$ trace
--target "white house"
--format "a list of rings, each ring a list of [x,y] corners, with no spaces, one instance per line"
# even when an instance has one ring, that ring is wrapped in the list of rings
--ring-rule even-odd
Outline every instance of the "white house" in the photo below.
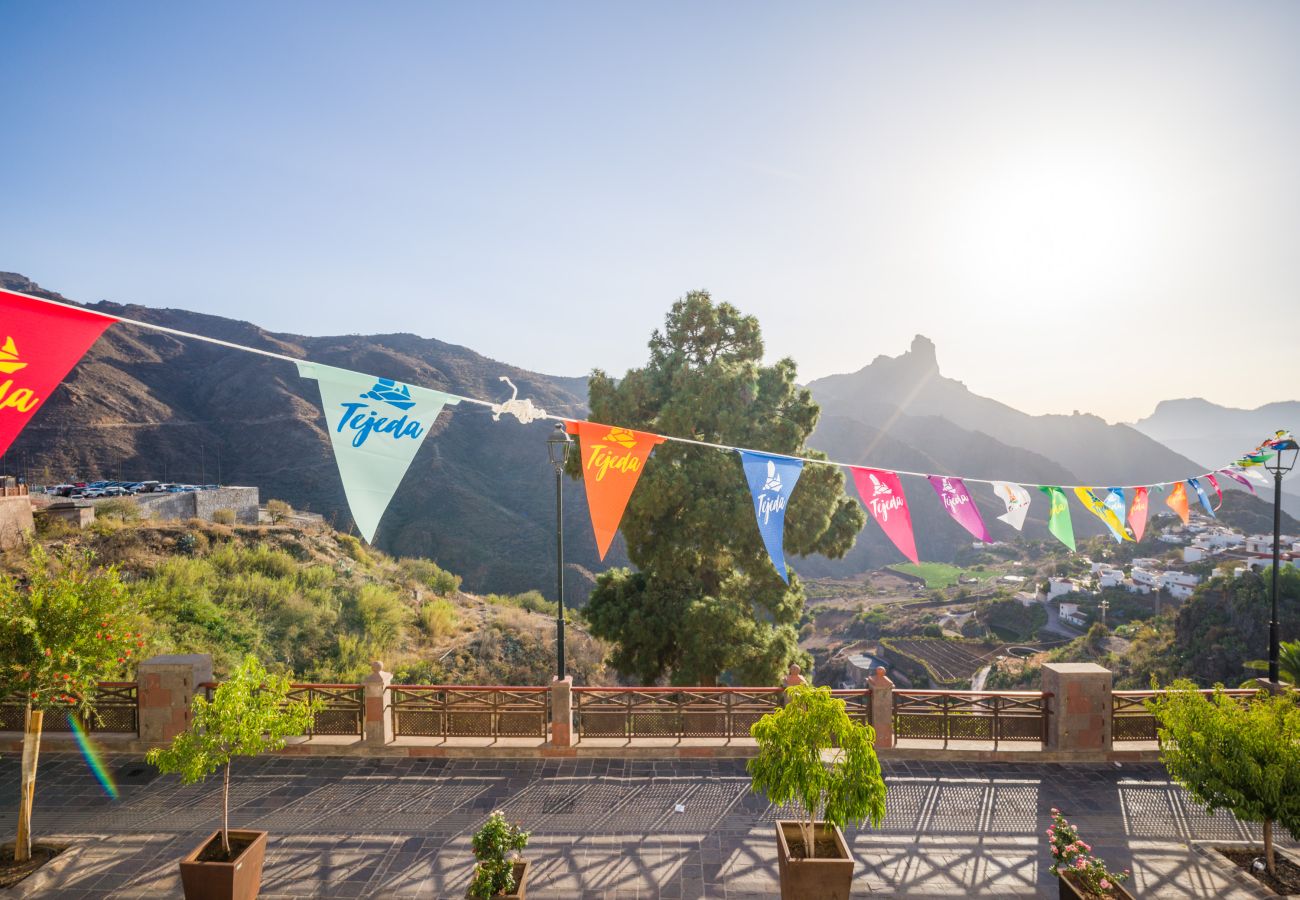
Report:
[[[1198,540],[1211,548],[1225,549],[1240,546],[1245,542],[1245,536],[1237,532],[1224,528],[1219,528],[1203,536]]]
[[[1062,620],[1077,627],[1085,627],[1087,623],[1086,619],[1079,613],[1079,604],[1070,602],[1061,602],[1059,605],[1060,617]]]
[[[1187,586],[1174,584],[1167,587],[1168,592],[1172,597],[1185,600],[1190,598],[1194,594],[1194,589]]]
[[[1184,539],[1180,535],[1169,533],[1163,533],[1158,538],[1159,541],[1169,544],[1178,545],[1184,543]]]
[[[1272,555],[1272,535],[1253,535],[1245,539],[1245,549],[1248,553]]]
[[[1130,579],[1125,579],[1123,585],[1129,593],[1140,594],[1149,594],[1151,590],[1150,586],[1146,584],[1140,584]]]
[[[1150,588],[1157,589],[1160,587],[1160,575],[1155,571],[1135,566],[1131,570],[1132,579],[1135,583],[1145,585]]]
[[[1167,571],[1160,576],[1161,586],[1172,593],[1175,587],[1189,591],[1197,585],[1201,580],[1199,576],[1190,573],[1171,571]]]
[[[1136,558],[1132,560],[1132,566],[1136,568],[1141,568],[1151,570],[1159,569],[1160,564],[1160,560],[1153,558]]]
[[[1110,587],[1117,587],[1122,586],[1125,580],[1122,570],[1112,568],[1101,572],[1099,575],[1099,586],[1103,588]]]
[[[1197,544],[1193,544],[1183,548],[1182,553],[1182,558],[1183,562],[1188,563],[1198,562],[1206,558],[1209,554],[1209,548]]]
[[[1079,586],[1071,579],[1067,577],[1065,578],[1049,578],[1049,585],[1048,600],[1061,596],[1079,590]]]
[[[1028,607],[1038,602],[1038,595],[1024,591],[1019,591],[1014,596],[1023,606]]]

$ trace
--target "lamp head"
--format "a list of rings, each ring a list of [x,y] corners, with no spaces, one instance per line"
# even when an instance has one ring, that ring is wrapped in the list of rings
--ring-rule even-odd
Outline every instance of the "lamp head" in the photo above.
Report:
[[[1272,452],[1273,456],[1264,463],[1265,467],[1276,476],[1284,475],[1293,469],[1300,454],[1300,444],[1290,432],[1279,431],[1274,438],[1266,442],[1263,448]]]
[[[571,442],[564,423],[559,421],[547,442],[549,459],[558,471],[564,465]]]

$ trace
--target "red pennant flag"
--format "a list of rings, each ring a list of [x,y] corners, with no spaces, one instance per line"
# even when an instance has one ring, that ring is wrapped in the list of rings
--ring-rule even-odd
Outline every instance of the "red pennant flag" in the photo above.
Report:
[[[1133,529],[1136,540],[1141,542],[1148,516],[1149,491],[1147,487],[1135,487],[1133,498],[1129,508],[1128,517],[1129,522]]]
[[[624,511],[652,448],[665,440],[662,436],[588,422],[568,421],[566,426],[570,434],[578,434],[587,499],[599,552],[602,561],[618,529]]]
[[[909,510],[899,476],[895,472],[851,466],[853,478],[863,503],[898,549],[915,564],[919,564]]]
[[[108,326],[118,320],[109,316],[43,302],[29,297],[0,290],[0,456],[4,453],[55,388]]]
[[[1205,477],[1214,488],[1217,494],[1217,503],[1213,510],[1216,511],[1221,508],[1223,501],[1223,491],[1218,481],[1213,474],[1207,474]]]
[[[1188,524],[1189,520],[1189,506],[1185,482],[1178,482],[1173,488],[1170,495],[1166,500],[1166,504],[1178,514],[1184,525]]]

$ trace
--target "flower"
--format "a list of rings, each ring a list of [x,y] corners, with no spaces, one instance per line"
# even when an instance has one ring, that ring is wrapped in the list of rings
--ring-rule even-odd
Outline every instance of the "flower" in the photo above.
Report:
[[[1099,882],[1100,887],[1107,890],[1111,888],[1111,882],[1104,878],[1102,878]]]

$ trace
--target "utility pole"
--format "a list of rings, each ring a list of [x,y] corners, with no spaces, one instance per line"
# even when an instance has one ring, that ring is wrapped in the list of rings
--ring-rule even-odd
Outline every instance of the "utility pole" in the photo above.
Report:
[[[1101,623],[1105,626],[1106,614],[1110,604],[1108,600],[1104,599],[1099,602],[1099,609],[1101,613]]]

